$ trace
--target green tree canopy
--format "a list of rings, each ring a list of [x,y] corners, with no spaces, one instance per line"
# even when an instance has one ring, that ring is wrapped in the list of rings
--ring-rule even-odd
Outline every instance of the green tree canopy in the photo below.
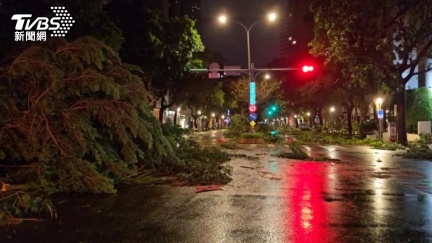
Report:
[[[266,105],[269,101],[282,101],[282,90],[281,86],[283,81],[271,79],[257,79],[256,82],[256,103],[258,107],[262,107]],[[230,86],[230,94],[236,97],[237,107],[243,111],[246,111],[248,107],[250,96],[250,80],[246,77],[242,77],[237,80],[232,82]],[[281,106],[283,103],[279,102]]]
[[[432,121],[432,96],[430,90],[427,88],[423,87],[409,91],[409,95],[407,97],[407,126],[410,132],[417,133],[417,121]]]
[[[89,37],[84,37],[71,42],[60,39],[53,39],[47,43],[35,44],[3,65],[0,71],[0,96],[1,100],[0,119],[0,152],[2,164],[21,167],[27,181],[50,191],[71,191],[114,192],[114,182],[137,172],[137,166],[144,165],[149,167],[162,166],[162,161],[171,161],[174,156],[169,143],[164,137],[157,121],[152,115],[146,97],[146,92],[139,77],[133,73],[140,73],[139,69],[122,63],[116,53],[108,45]],[[10,180],[23,180],[16,176]]]
[[[341,0],[315,1],[313,8],[315,12],[315,37],[311,44],[312,48],[312,54],[325,58],[327,63],[342,62],[350,67],[352,74],[362,77],[369,76],[371,72],[381,79],[392,89],[396,92],[398,99],[398,141],[403,144],[407,143],[406,131],[405,96],[405,84],[420,71],[416,68],[423,59],[432,57],[432,34],[430,30],[432,26],[432,0],[399,1],[377,0],[357,0],[353,1]],[[429,71],[432,67],[428,65],[422,72]],[[360,79],[352,79],[356,82]]]
[[[124,33],[125,41],[120,51],[121,57],[127,62],[141,67],[151,78],[151,84],[148,88],[162,103],[160,118],[162,120],[162,112],[176,102],[176,96],[186,83],[191,77],[189,69],[193,67],[202,67],[202,62],[195,56],[204,50],[200,37],[195,27],[195,22],[187,18],[177,18],[165,19],[158,13],[149,11],[142,6],[139,1],[133,1],[113,0],[110,5],[110,12],[113,17]]]

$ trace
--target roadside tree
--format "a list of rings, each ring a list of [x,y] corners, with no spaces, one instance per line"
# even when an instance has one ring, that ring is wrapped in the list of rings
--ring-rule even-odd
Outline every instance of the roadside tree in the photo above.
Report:
[[[187,18],[175,18],[165,19],[159,13],[150,11],[143,8],[137,1],[125,0],[113,0],[108,7],[109,11],[116,23],[124,33],[125,40],[120,51],[121,58],[126,62],[139,66],[150,78],[150,82],[146,84],[147,88],[153,95],[153,101],[159,101],[161,105],[159,116],[160,123],[162,120],[164,111],[176,103],[176,97],[184,86],[194,76],[189,73],[189,69],[195,67],[202,67],[202,61],[196,56],[205,49],[199,35],[195,27],[195,22]]]
[[[283,106],[282,97],[282,90],[281,86],[283,81],[274,80],[270,79],[256,79],[256,102],[257,106],[262,108],[268,106],[270,102],[274,102],[278,101],[279,106]],[[236,105],[240,110],[241,113],[246,114],[250,98],[250,82],[248,77],[242,77],[235,81],[232,81],[230,85],[230,92],[232,96],[236,97]]]
[[[394,91],[397,97],[398,109],[398,142],[407,145],[405,101],[405,86],[410,79],[422,72],[431,71],[431,65],[424,63],[425,58],[432,58],[432,17],[432,0],[397,1],[379,0],[357,0],[353,1],[337,0],[315,1],[312,7],[315,13],[315,37],[311,44],[313,54],[325,58],[327,62],[341,62],[350,66],[350,70],[356,70],[361,73],[373,71],[388,87]]]

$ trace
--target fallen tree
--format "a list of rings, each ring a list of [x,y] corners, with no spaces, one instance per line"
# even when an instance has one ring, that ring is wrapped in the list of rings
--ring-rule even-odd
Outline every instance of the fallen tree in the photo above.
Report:
[[[78,192],[115,193],[115,183],[137,172],[139,167],[160,168],[182,162],[176,158],[169,142],[163,135],[159,123],[152,115],[146,97],[146,91],[142,82],[139,69],[122,63],[116,53],[103,43],[88,36],[72,42],[56,39],[46,43],[32,45],[17,56],[9,59],[1,66],[0,73],[0,177],[3,181],[0,199],[6,206],[0,209],[0,220],[7,215],[19,215],[24,211],[38,211],[43,208],[40,204],[32,210],[33,204],[47,203],[43,200],[26,196],[35,191],[39,195],[47,195],[57,192]],[[15,197],[10,204],[4,202],[8,198]],[[17,191],[16,184],[24,185]],[[13,208],[14,212],[8,211]]]

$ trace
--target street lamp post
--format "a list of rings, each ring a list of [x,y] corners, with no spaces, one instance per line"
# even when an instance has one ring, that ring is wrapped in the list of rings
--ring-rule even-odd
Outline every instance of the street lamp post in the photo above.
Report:
[[[197,113],[198,114],[198,118],[197,121],[199,122],[198,127],[198,131],[202,130],[201,129],[202,123],[201,116],[201,112],[199,109]]]
[[[181,117],[180,113],[181,109],[179,106],[176,111],[176,115],[174,124],[177,125],[179,125],[180,121],[180,117]]]
[[[334,129],[333,115],[333,114],[335,110],[335,108],[333,107],[330,108],[331,116],[331,124]]]
[[[210,121],[210,125],[209,129],[213,129],[214,126],[215,128],[215,124],[213,123],[217,122],[215,120],[215,113],[213,113],[212,112]]]
[[[382,140],[383,124],[383,118],[379,117],[378,116],[379,126],[379,140]],[[380,96],[376,101],[378,105],[378,112],[381,112],[381,105],[383,101],[383,100]]]
[[[250,32],[251,30],[259,21],[254,22],[253,24],[248,27],[247,27],[243,24],[242,23],[237,21],[231,20],[233,22],[243,27],[246,32],[247,42],[247,48],[248,62],[248,66],[250,77],[251,80],[253,76],[251,72],[252,70],[251,58],[250,43]],[[277,17],[278,16],[274,13],[271,13],[267,15],[270,22],[275,21],[275,20]],[[219,22],[224,23],[228,21],[228,20],[227,16],[223,15],[222,14],[219,18]]]
[[[233,22],[243,27],[246,32],[247,44],[248,65],[248,70],[250,85],[250,87],[256,87],[254,86],[255,78],[256,78],[254,73],[255,69],[253,63],[251,63],[250,39],[250,32],[252,29],[259,21],[254,22],[253,24],[248,27],[247,27],[243,24],[237,21],[231,20]],[[255,105],[255,94],[253,94],[250,90],[250,104],[248,105]],[[278,16],[274,13],[270,13],[268,16],[269,21],[274,21],[277,17]],[[219,16],[219,22],[223,23],[227,22],[228,18],[224,15]],[[253,125],[251,122],[251,128],[253,132]]]

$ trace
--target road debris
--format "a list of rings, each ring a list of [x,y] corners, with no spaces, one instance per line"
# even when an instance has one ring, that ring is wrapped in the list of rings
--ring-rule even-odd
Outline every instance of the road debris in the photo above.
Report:
[[[273,172],[261,170],[260,173],[261,171],[261,177],[266,178],[272,180],[282,180],[282,177],[281,177],[274,173]]]
[[[255,169],[255,167],[247,166],[242,166],[244,165],[240,166],[242,168]]]
[[[195,187],[197,188],[196,189],[195,192],[197,193],[210,191],[223,190],[221,185],[199,185]]]
[[[187,184],[187,182],[176,181],[172,183],[171,186],[174,186],[172,187],[177,186],[186,186]]]

